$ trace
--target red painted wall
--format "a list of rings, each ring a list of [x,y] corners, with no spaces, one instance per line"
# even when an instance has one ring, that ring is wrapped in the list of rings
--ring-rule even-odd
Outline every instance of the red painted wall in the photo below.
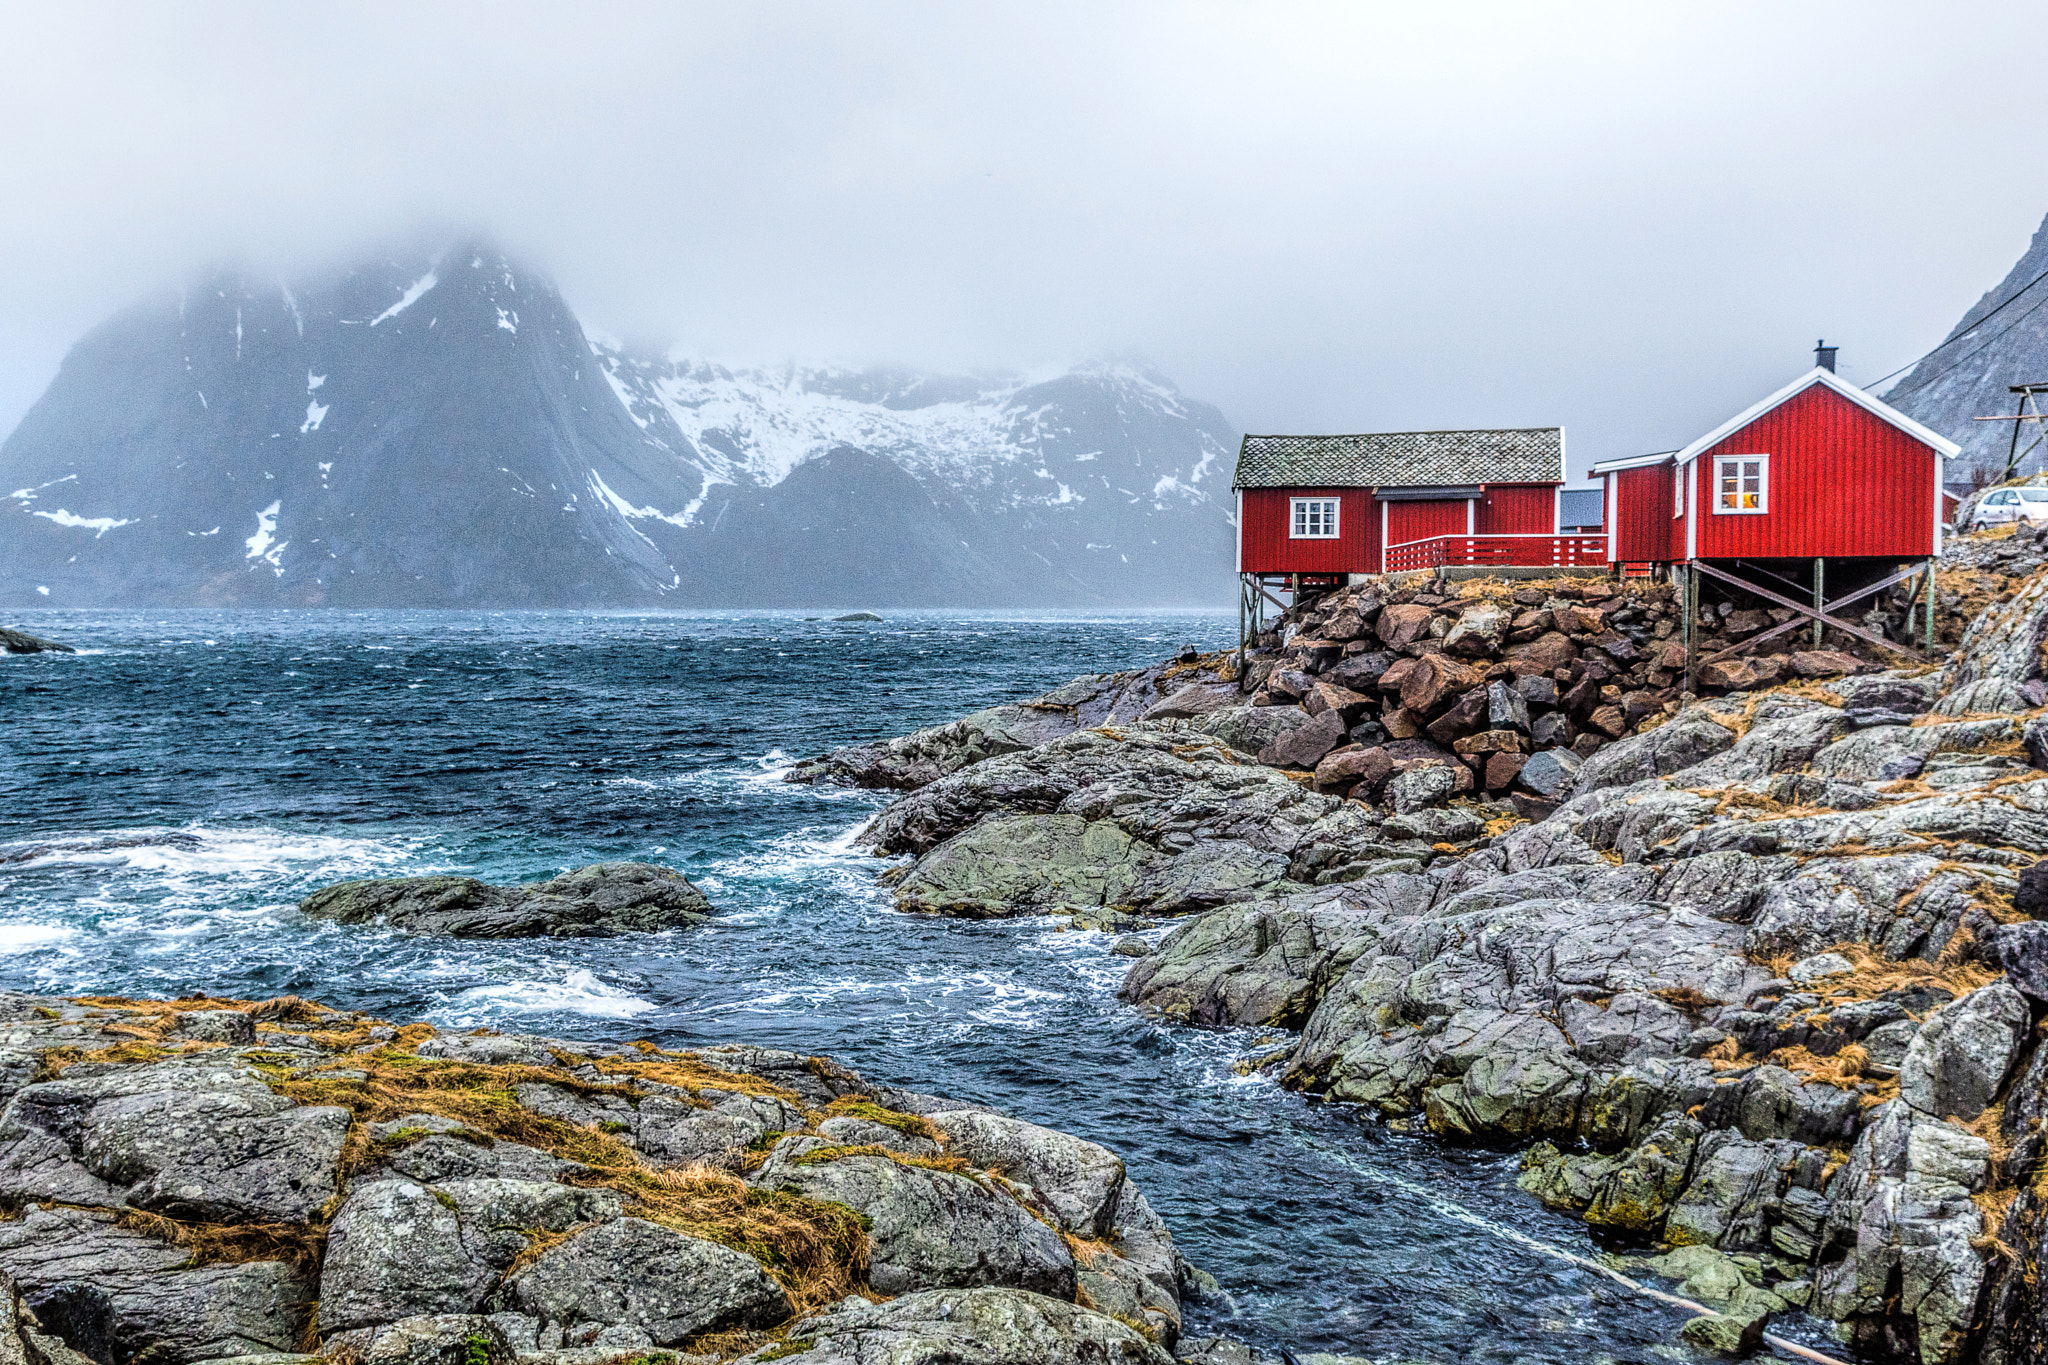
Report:
[[[1438,501],[1392,501],[1387,504],[1387,544],[1392,545],[1442,535],[1463,535],[1467,533],[1467,502],[1461,499]]]
[[[1476,533],[1483,535],[1556,534],[1555,484],[1536,484],[1532,485],[1486,485],[1478,504],[1476,518]]]
[[[1379,543],[1379,511],[1371,489],[1304,489],[1244,489],[1240,531],[1241,567],[1247,573],[1362,573],[1378,571]],[[1290,539],[1290,499],[1299,496],[1339,497],[1338,537],[1331,539]]]
[[[1618,515],[1615,519],[1617,559],[1633,563],[1669,561],[1683,557],[1683,521],[1672,517],[1672,468],[1668,463],[1618,471],[1610,476],[1618,481]]]
[[[1934,453],[1921,443],[1833,391],[1816,384],[1696,457],[1688,468],[1689,490],[1697,513],[1696,552],[1700,558],[1923,557],[1932,553],[1934,506]],[[1626,561],[1683,559],[1686,552],[1683,521],[1672,518],[1668,467],[1620,471],[1619,557]],[[1716,455],[1769,454],[1768,512],[1748,515],[1713,513],[1713,460]]]

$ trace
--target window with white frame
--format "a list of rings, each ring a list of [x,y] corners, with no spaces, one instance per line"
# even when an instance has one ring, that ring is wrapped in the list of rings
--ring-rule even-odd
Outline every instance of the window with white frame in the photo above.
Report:
[[[1291,522],[1290,539],[1314,539],[1337,538],[1338,532],[1339,499],[1335,498],[1292,498],[1291,503]]]
[[[1715,498],[1713,511],[1717,514],[1762,514],[1768,511],[1768,456],[1760,453],[1717,457],[1715,461]]]

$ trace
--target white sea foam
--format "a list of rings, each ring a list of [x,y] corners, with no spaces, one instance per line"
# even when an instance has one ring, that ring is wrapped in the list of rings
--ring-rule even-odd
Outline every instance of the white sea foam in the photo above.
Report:
[[[47,946],[75,936],[76,931],[65,926],[25,923],[0,924],[0,953],[23,952]]]
[[[463,992],[452,1001],[450,1009],[459,1010],[481,1006],[497,1010],[539,1013],[567,1012],[602,1018],[631,1019],[655,1010],[656,1004],[600,981],[589,969],[576,969],[557,982],[515,981],[477,987]]]
[[[350,838],[262,827],[216,828],[195,825],[178,828],[150,827],[42,835],[0,843],[0,868],[21,869],[71,865],[127,868],[145,872],[215,876],[269,876],[292,872],[354,871],[388,867],[411,858],[417,841]]]

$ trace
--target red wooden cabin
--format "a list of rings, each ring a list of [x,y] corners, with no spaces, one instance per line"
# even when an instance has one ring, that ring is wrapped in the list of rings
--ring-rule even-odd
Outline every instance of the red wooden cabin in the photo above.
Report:
[[[1677,451],[1596,463],[1589,476],[1604,483],[1608,562],[1664,564],[1726,560],[1772,561],[1838,559],[1916,560],[1932,558],[1940,551],[1943,461],[1961,448],[1821,366]]]
[[[1898,646],[1837,612],[1905,579],[1918,577],[1913,598],[1932,649],[1931,581],[1946,516],[1943,465],[1960,447],[1848,382],[1824,364],[1678,450],[1596,463],[1589,476],[1603,482],[1607,560],[1626,570],[1670,571],[1696,605],[1705,579],[1797,614],[1723,654],[1758,645],[1810,622],[1816,647],[1829,627],[1892,649]],[[1699,661],[1692,647],[1696,608],[1685,613],[1689,687]]]
[[[1605,562],[1603,537],[1558,535],[1557,504],[1563,477],[1563,431],[1557,428],[1309,436],[1245,436],[1233,483],[1237,495],[1238,570],[1249,581],[1283,580],[1293,590],[1341,584],[1350,575],[1433,568],[1456,564],[1535,565]]]

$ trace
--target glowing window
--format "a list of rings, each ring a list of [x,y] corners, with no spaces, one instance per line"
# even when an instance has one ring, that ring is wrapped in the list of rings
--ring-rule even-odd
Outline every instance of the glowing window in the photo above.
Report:
[[[1338,534],[1339,499],[1333,498],[1293,498],[1291,502],[1291,523],[1290,538],[1336,538]]]
[[[1768,455],[1738,455],[1719,457],[1715,460],[1715,501],[1714,510],[1716,514],[1762,514],[1768,511]]]

